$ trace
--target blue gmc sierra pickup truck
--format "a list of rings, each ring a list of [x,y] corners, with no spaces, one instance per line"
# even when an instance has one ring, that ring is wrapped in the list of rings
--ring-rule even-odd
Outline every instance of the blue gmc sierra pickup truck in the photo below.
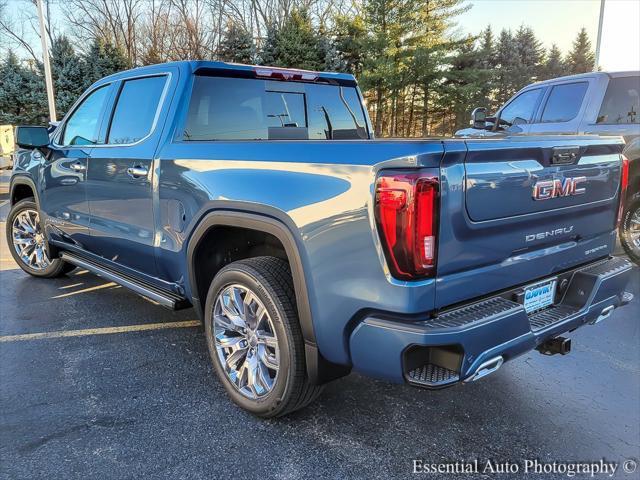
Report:
[[[355,370],[374,377],[426,388],[439,388],[476,380],[497,370],[504,362],[533,349],[549,354],[569,352],[570,340],[561,336],[583,325],[597,323],[633,298],[624,288],[633,270],[629,261],[611,256],[629,169],[620,137],[556,136],[505,137],[494,139],[427,139],[375,140],[362,98],[353,76],[199,61],[170,63],[129,70],[100,80],[89,88],[52,133],[44,127],[19,127],[10,195],[12,208],[7,221],[7,236],[13,257],[26,272],[39,277],[55,277],[79,266],[120,284],[164,306],[175,309],[193,306],[202,319],[214,369],[234,403],[264,418],[286,414],[315,400],[325,383]]]

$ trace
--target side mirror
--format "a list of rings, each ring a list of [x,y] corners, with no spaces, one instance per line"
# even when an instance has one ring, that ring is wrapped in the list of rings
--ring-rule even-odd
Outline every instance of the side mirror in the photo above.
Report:
[[[46,127],[36,126],[18,126],[16,129],[16,143],[19,147],[27,149],[34,149],[48,146],[50,142],[48,130]]]
[[[477,129],[485,129],[486,125],[486,108],[482,107],[476,107],[472,112],[471,116],[471,120],[472,128]]]

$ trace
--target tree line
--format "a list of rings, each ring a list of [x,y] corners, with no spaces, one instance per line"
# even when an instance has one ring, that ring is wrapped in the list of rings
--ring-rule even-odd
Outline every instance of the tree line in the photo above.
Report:
[[[468,124],[469,111],[476,106],[485,106],[492,112],[522,87],[534,81],[594,70],[594,58],[590,41],[584,28],[578,32],[571,51],[564,55],[556,45],[546,50],[530,27],[523,25],[517,29],[494,32],[489,25],[476,35],[456,35],[455,20],[471,6],[464,0],[360,0],[353,2],[329,0],[68,0],[62,5],[68,34],[58,33],[55,25],[47,24],[57,110],[63,115],[87,87],[101,77],[131,67],[180,59],[216,59],[225,61],[352,73],[357,77],[369,109],[376,135],[414,137],[449,134]],[[27,52],[30,58],[20,59],[10,50],[5,53],[0,66],[0,123],[20,124],[44,122],[47,114],[42,64],[13,22],[5,19],[0,1],[0,39]]]

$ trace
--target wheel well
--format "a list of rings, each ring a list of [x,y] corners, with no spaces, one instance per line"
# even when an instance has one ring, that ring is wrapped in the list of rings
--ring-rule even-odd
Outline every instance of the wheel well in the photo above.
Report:
[[[288,258],[284,247],[277,237],[269,233],[257,230],[230,226],[215,226],[208,230],[198,243],[192,259],[197,289],[197,296],[204,302],[210,285],[217,272],[229,263],[247,258],[266,255],[280,258],[288,262]]]
[[[19,201],[30,197],[34,197],[34,193],[32,189],[29,185],[25,184],[17,184],[13,189],[11,195],[11,205],[13,205]]]
[[[265,255],[278,257],[288,262],[291,268],[296,297],[296,303],[305,344],[305,357],[309,379],[314,384],[321,384],[348,374],[351,366],[332,364],[322,356],[315,343],[315,338],[302,263],[293,238],[280,224],[277,220],[266,217],[238,212],[212,212],[205,217],[196,231],[188,248],[188,255],[190,266],[189,279],[191,286],[194,305],[199,314],[203,315],[203,308],[210,284],[216,274],[226,265],[234,261],[252,257]]]

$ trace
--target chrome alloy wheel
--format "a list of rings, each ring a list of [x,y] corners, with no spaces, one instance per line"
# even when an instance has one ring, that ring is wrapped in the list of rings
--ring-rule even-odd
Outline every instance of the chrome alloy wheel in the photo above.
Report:
[[[52,263],[46,251],[44,234],[41,230],[38,211],[31,209],[25,209],[17,214],[14,219],[12,225],[12,237],[14,249],[24,264],[33,269],[40,270],[45,269]]]
[[[279,365],[279,351],[276,333],[270,316],[261,300],[248,288],[238,284],[232,284],[223,288],[216,297],[213,314],[213,331],[218,358],[223,369],[228,378],[241,394],[252,400],[265,396],[272,390],[277,377]]]
[[[629,236],[631,240],[635,247],[635,248],[640,249],[640,208],[636,208],[636,210],[632,214],[629,222]]]

